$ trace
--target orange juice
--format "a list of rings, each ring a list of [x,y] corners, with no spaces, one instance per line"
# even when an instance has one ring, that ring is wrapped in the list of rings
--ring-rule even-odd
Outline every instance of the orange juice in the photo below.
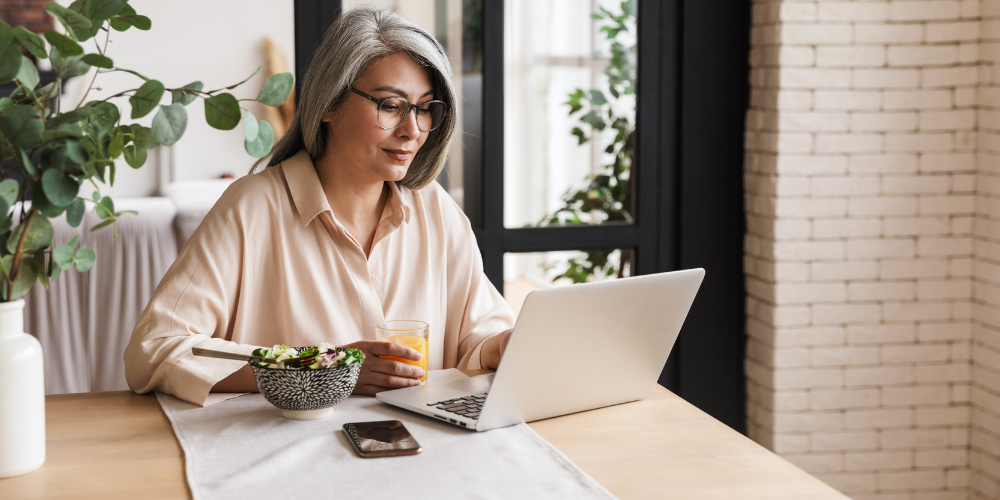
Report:
[[[412,336],[403,335],[399,336],[393,336],[382,338],[381,341],[396,343],[413,349],[420,353],[422,357],[419,361],[414,361],[391,356],[382,356],[383,358],[398,361],[417,366],[424,370],[425,376],[420,381],[426,381],[428,369],[428,346],[427,339],[417,336]]]

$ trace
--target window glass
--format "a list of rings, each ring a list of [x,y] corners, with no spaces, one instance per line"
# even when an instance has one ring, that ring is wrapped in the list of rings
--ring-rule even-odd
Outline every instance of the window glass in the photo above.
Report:
[[[628,180],[634,151],[636,52],[635,0],[507,0],[505,4],[504,63],[504,170],[505,180],[504,221],[506,228],[589,223],[631,222],[633,198]]]

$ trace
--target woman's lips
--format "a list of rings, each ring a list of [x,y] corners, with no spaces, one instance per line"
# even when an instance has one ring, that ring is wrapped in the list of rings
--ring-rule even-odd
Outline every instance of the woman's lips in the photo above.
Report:
[[[406,161],[410,159],[412,155],[412,152],[408,150],[395,150],[383,149],[390,157],[398,161]]]

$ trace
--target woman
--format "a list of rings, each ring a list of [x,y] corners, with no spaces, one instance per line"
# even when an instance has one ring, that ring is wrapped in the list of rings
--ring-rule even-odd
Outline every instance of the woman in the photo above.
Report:
[[[417,319],[430,323],[429,368],[497,368],[514,321],[513,312],[486,277],[468,218],[434,180],[444,166],[455,126],[455,94],[445,51],[429,34],[394,13],[361,7],[343,14],[330,28],[307,69],[296,114],[287,134],[274,146],[264,171],[237,180],[214,206],[158,286],[136,326],[125,354],[127,383],[135,392],[162,391],[201,405],[210,392],[245,392],[258,390],[247,364],[191,355],[192,346],[249,354],[256,346],[332,344],[362,349],[367,356],[354,393],[370,395],[380,391],[417,385],[424,372],[416,366],[377,357],[387,355],[418,361],[417,350],[376,340],[376,324],[387,319]]]

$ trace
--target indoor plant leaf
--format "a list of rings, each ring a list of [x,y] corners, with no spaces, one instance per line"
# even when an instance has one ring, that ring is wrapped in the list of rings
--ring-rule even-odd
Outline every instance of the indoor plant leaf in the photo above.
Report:
[[[205,110],[206,120],[209,125],[220,130],[230,130],[234,128],[239,124],[241,116],[240,109],[237,99],[232,95],[228,93],[221,93],[205,100]]]
[[[66,212],[67,216],[67,221],[70,226],[75,228],[79,226],[85,213],[86,206],[84,200],[78,198],[71,203],[67,208]]]
[[[110,158],[118,158],[122,153],[125,146],[125,134],[118,130],[109,142],[107,151]]]
[[[33,286],[37,276],[34,268],[28,260],[22,260],[14,282],[13,292],[9,300],[13,301],[20,298]]]
[[[20,70],[22,57],[20,51],[15,44],[10,44],[0,51],[0,84],[9,82],[15,78]]]
[[[33,176],[37,176],[37,170],[32,162],[23,149],[19,148],[15,146],[18,154],[18,158],[23,168],[27,171],[29,175]]]
[[[149,150],[157,147],[160,143],[155,138],[151,128],[136,124],[132,124],[133,138],[133,142],[142,149]]]
[[[131,119],[135,119],[144,116],[154,109],[159,103],[165,90],[163,84],[156,80],[149,80],[143,84],[129,100],[132,107]]]
[[[110,131],[118,122],[120,118],[120,113],[118,107],[113,104],[106,102],[99,102],[91,101],[86,106],[97,110],[97,113],[90,116],[85,120],[85,124],[94,124],[103,130]]]
[[[127,16],[136,15],[136,10],[126,3],[116,15],[109,19],[110,26],[117,31],[122,32],[132,27],[132,23],[127,18]]]
[[[257,138],[253,141],[245,141],[245,148],[249,155],[257,158],[261,158],[267,155],[270,151],[273,144],[274,137],[274,133],[273,129],[269,123],[261,120],[258,124],[259,130]]]
[[[83,14],[90,19],[93,24],[99,24],[104,21],[119,13],[127,3],[127,0],[88,0],[84,6]]]
[[[168,106],[159,106],[160,109],[154,117],[152,124],[152,134],[156,141],[167,146],[175,144],[182,136],[186,128],[188,118],[186,110],[183,104],[176,102]]]
[[[147,159],[147,151],[133,143],[134,144],[127,145],[124,150],[124,158],[128,165],[135,169],[137,169],[143,166]]]
[[[17,200],[19,191],[19,187],[18,182],[12,179],[7,179],[0,182],[0,196],[9,206],[14,204]]]
[[[96,260],[96,253],[89,247],[83,246],[76,251],[74,262],[78,272],[86,272],[92,268]]]
[[[199,91],[203,90],[204,84],[200,81],[196,81],[186,85],[180,89],[172,91],[172,103],[179,103],[185,106],[194,101],[197,97],[197,93],[189,91],[188,89]]]
[[[48,58],[43,39],[39,36],[22,27],[18,26],[13,29],[14,34],[16,38],[31,54],[40,59],[44,59]]]
[[[257,139],[259,128],[258,122],[252,112],[247,111],[243,117],[243,126],[245,134],[245,141],[252,141]]]
[[[80,55],[84,53],[83,48],[77,43],[68,37],[52,30],[45,30],[44,35],[45,39],[65,57]]]
[[[45,5],[46,10],[54,17],[65,27],[67,31],[73,33],[76,37],[76,31],[81,29],[90,28],[92,24],[85,16],[73,10],[67,9],[54,2],[51,2]]]
[[[46,262],[46,255],[44,250],[39,250],[32,255],[31,262],[31,266],[36,272],[36,277],[47,290],[49,287],[49,283]],[[28,258],[26,254],[24,258]]]
[[[9,141],[24,149],[30,149],[41,142],[41,133],[44,128],[44,124],[38,111],[33,106],[19,105],[12,105],[0,111],[0,133]]]
[[[41,182],[35,182],[31,192],[32,207],[50,219],[60,216],[65,211],[66,207],[62,207],[51,203],[47,198],[42,187]]]
[[[13,30],[7,23],[0,20],[0,49],[4,48],[8,45],[14,41],[14,34]]]
[[[90,116],[98,113],[100,109],[92,107],[82,107],[48,119],[45,126],[52,128],[65,123],[75,123],[83,121]]]
[[[69,269],[73,264],[73,259],[74,253],[73,246],[66,244],[55,246],[52,252],[53,262],[59,267],[63,269]]]
[[[95,203],[95,212],[98,217],[102,219],[108,219],[114,212],[114,204],[111,198],[107,196],[105,196]],[[95,198],[101,195],[95,192]]]
[[[61,170],[55,169],[47,169],[42,176],[42,186],[49,201],[54,204],[60,206],[66,206],[71,204],[75,200],[80,186],[79,182],[71,176],[64,174]]]
[[[39,73],[34,63],[26,57],[22,56],[19,70],[15,78],[19,84],[31,90],[35,88],[39,82]]]
[[[113,21],[116,19],[122,22],[128,23],[129,26],[133,26],[140,30],[147,31],[151,29],[151,21],[148,17],[141,15],[126,15],[124,16],[117,16],[111,20]]]
[[[287,100],[294,86],[294,78],[291,73],[286,72],[270,76],[264,83],[257,98],[257,101],[267,105],[274,106],[280,105]]]
[[[53,68],[63,79],[84,75],[90,70],[90,66],[82,61],[82,56],[75,56],[67,57],[55,47],[53,47],[50,56]]]
[[[24,238],[23,249],[23,253],[29,253],[50,246],[52,242],[53,234],[53,229],[48,217],[37,215],[31,219],[31,221]],[[14,230],[7,243],[7,248],[11,253],[15,252],[22,233],[25,231],[25,224],[21,222]]]
[[[99,54],[85,54],[81,60],[89,65],[99,67],[99,68],[110,69],[114,67],[113,61],[109,58]]]

